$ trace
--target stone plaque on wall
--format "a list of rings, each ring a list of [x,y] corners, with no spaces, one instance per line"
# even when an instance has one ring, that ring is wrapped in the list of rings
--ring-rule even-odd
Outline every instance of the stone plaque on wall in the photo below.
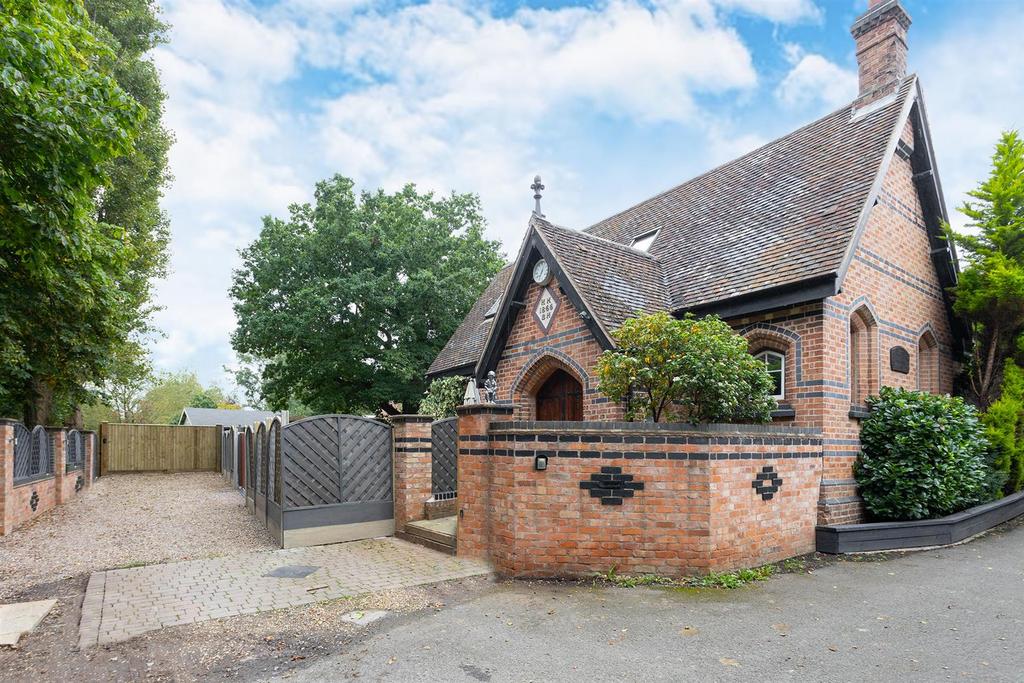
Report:
[[[900,346],[895,346],[890,349],[890,366],[892,371],[907,375],[910,371],[910,356],[908,351],[904,348]]]

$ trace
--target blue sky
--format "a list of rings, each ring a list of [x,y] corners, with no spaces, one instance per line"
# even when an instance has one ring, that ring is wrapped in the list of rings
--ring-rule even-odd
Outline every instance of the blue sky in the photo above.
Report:
[[[856,63],[848,26],[866,8],[866,0],[716,0],[498,3],[325,0],[161,0],[165,18],[172,26],[169,43],[153,54],[168,93],[166,121],[178,137],[170,161],[175,180],[163,202],[172,222],[172,274],[158,285],[156,322],[165,334],[152,345],[159,370],[195,369],[203,381],[232,386],[223,368],[235,362],[228,338],[235,324],[227,294],[238,250],[257,236],[263,214],[284,215],[290,202],[310,201],[314,182],[337,172],[349,176],[361,187],[393,189],[407,182],[438,191],[476,192],[481,196],[491,235],[514,254],[532,206],[530,182],[540,172],[546,185],[543,210],[552,221],[581,228],[802,125],[848,102],[856,92]],[[952,212],[984,172],[1000,130],[1024,127],[1024,52],[1019,33],[1024,24],[1024,3],[993,0],[969,2],[902,0],[911,16],[909,66],[921,76],[948,206]]]

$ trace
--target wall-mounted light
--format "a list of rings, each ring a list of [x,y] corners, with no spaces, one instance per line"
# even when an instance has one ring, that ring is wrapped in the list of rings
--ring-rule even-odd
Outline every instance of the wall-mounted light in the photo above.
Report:
[[[548,457],[544,455],[536,455],[535,458],[535,462],[534,464],[535,470],[540,471],[546,470],[548,465]]]

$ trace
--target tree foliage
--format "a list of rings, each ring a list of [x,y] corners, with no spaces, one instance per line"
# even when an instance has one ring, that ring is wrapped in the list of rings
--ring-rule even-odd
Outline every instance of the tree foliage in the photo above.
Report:
[[[878,396],[867,398],[872,413],[862,421],[860,436],[862,452],[855,466],[855,475],[868,511],[878,520],[908,520],[932,518],[951,514],[992,498],[1000,484],[988,462],[986,455],[988,446],[976,409],[959,398],[883,386]]]
[[[131,423],[145,423],[143,403],[148,388],[154,380],[153,369],[147,352],[140,344],[130,341],[115,350],[106,380],[97,388],[95,393],[100,404],[107,406],[112,410],[116,421]]]
[[[970,219],[969,225],[977,234],[952,234],[956,242],[968,251],[969,261],[955,290],[955,311],[967,321],[972,333],[972,353],[966,365],[966,388],[969,399],[984,410],[996,399],[1003,369],[1007,359],[1020,352],[1021,334],[1024,329],[1024,143],[1015,131],[1004,133],[993,154],[990,176],[969,194],[973,199],[962,204],[960,211]]]
[[[147,56],[150,50],[166,41],[167,26],[159,18],[159,10],[154,0],[85,0],[84,5],[93,22],[94,33],[109,48],[107,68],[123,91],[143,108],[146,115],[138,124],[131,149],[109,161],[103,168],[105,179],[102,192],[95,196],[95,212],[99,221],[122,227],[132,248],[132,258],[127,272],[120,285],[130,298],[132,309],[138,314],[133,326],[141,331],[148,328],[147,318],[153,309],[150,303],[153,280],[166,274],[169,221],[159,205],[164,189],[171,179],[168,169],[168,153],[174,137],[162,124],[165,96],[155,64]]]
[[[625,402],[627,419],[651,419],[656,422],[672,413],[692,422],[768,421],[776,403],[771,396],[773,385],[763,363],[749,355],[747,341],[716,316],[675,318],[663,312],[629,318],[613,335],[617,349],[604,352],[598,361],[597,370],[601,391],[612,399]]]
[[[1003,493],[1011,494],[1024,488],[1024,371],[1012,361],[1007,361],[1002,375],[1003,379],[999,398],[991,404],[982,417],[989,443],[993,452],[993,463],[996,470],[1005,480]]]
[[[502,263],[497,243],[485,240],[479,202],[475,196],[454,194],[439,199],[410,185],[392,194],[383,191],[355,193],[351,179],[337,176],[317,184],[314,205],[292,205],[288,220],[265,217],[260,237],[242,252],[242,267],[236,271],[231,290],[238,326],[232,338],[235,350],[259,359],[261,392],[271,407],[280,409],[295,397],[316,412],[394,412],[397,402],[408,412],[416,409],[423,395],[425,370]]]
[[[214,386],[204,387],[194,372],[184,371],[175,373],[167,373],[157,378],[142,400],[143,421],[152,424],[177,424],[183,409],[187,407],[226,408],[239,408],[237,402],[233,396],[226,394],[220,387]]]
[[[108,209],[105,197],[130,206],[136,199],[120,193],[115,169],[119,159],[132,158],[145,135],[148,104],[118,82],[130,59],[111,48],[113,33],[92,22],[79,0],[5,0],[0,19],[0,188],[0,358],[0,410],[34,423],[53,421],[88,397],[87,385],[102,382],[114,368],[116,351],[146,325],[150,276],[159,273],[165,241],[156,229],[142,229],[125,217],[131,212]],[[139,176],[138,169],[124,175]]]
[[[424,398],[420,404],[418,412],[425,415],[430,415],[438,419],[456,416],[456,409],[462,402],[468,379],[464,377],[458,376],[449,376],[435,379],[431,382]]]

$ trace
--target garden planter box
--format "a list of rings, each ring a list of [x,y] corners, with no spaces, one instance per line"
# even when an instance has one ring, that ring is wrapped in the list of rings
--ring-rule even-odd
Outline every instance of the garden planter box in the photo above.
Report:
[[[930,520],[818,526],[816,530],[816,546],[818,551],[831,554],[916,548],[953,544],[992,528],[1024,513],[1024,490],[996,501],[977,506],[946,517]]]

